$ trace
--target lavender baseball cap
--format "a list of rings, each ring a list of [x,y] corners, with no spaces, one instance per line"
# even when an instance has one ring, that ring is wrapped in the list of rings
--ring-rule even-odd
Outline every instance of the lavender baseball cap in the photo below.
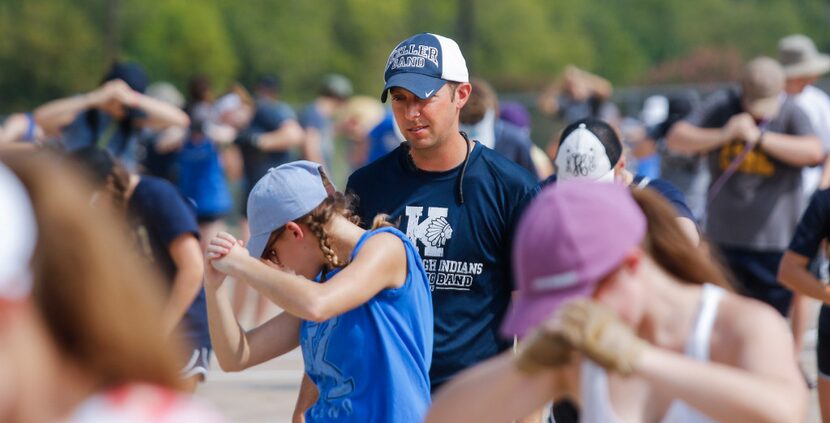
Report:
[[[247,209],[251,238],[246,246],[253,257],[261,257],[271,233],[288,223],[309,213],[321,204],[334,189],[326,185],[322,165],[310,161],[300,160],[269,169],[268,173],[259,180],[252,190],[248,198]]]
[[[593,293],[599,281],[618,267],[632,247],[639,245],[645,234],[647,221],[626,187],[621,185],[587,181],[567,181],[548,186],[534,200],[525,212],[519,224],[513,246],[513,269],[516,292],[502,328],[504,336],[523,335],[551,315],[561,303],[573,298],[589,296]]]

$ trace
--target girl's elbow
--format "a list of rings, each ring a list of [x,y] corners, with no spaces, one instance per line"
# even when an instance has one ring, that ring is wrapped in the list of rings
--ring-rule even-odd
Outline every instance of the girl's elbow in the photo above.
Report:
[[[778,423],[800,422],[805,420],[809,398],[807,390],[805,386],[793,387],[780,397],[781,401],[775,407],[771,407],[765,410],[757,416],[759,422]]]
[[[314,322],[321,323],[330,319],[334,316],[326,309],[326,307],[320,304],[311,304],[306,306],[303,312],[304,316],[302,316],[303,319]]]
[[[811,157],[811,162],[810,166],[817,166],[823,163],[827,157],[824,151],[823,152],[823,148],[819,147],[816,151],[814,151]]]
[[[806,398],[802,403],[797,406],[792,404],[790,407],[781,407],[775,414],[767,415],[770,417],[764,421],[771,423],[783,423],[800,422],[805,420],[806,412]]]
[[[233,360],[225,359],[223,360],[221,356],[217,353],[217,361],[222,371],[229,373],[241,372],[244,368],[240,363]]]
[[[325,295],[320,295],[323,293],[319,293],[306,301],[300,306],[301,310],[298,316],[302,319],[319,323],[329,320],[334,317],[336,312],[332,302],[327,300]]]

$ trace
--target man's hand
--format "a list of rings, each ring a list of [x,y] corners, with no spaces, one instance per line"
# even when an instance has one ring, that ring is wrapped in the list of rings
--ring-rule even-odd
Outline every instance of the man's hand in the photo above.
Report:
[[[724,129],[730,135],[729,139],[737,139],[743,141],[748,144],[753,145],[758,141],[761,135],[761,131],[754,119],[749,113],[744,112],[734,116],[728,121]]]

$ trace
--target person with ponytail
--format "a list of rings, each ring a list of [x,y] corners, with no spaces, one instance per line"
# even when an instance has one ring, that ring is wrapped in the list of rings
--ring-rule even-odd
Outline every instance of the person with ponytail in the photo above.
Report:
[[[519,335],[517,354],[502,354],[459,375],[436,395],[426,423],[459,422],[505,422],[520,417],[550,400],[572,399],[579,406],[581,423],[652,422],[710,423],[715,422],[797,422],[805,419],[809,395],[792,353],[792,340],[785,321],[770,305],[732,293],[720,269],[684,235],[675,218],[675,211],[659,194],[645,190],[630,190],[618,184],[571,181],[544,188],[522,217],[513,246],[517,290],[502,333]]]
[[[307,422],[421,422],[430,403],[429,369],[431,364],[433,340],[433,310],[428,278],[417,250],[406,236],[386,222],[383,215],[376,217],[371,230],[364,230],[350,210],[350,197],[335,191],[319,164],[308,161],[297,161],[271,169],[253,188],[247,204],[251,238],[246,249],[232,235],[221,233],[210,241],[206,254],[205,280],[211,336],[219,364],[226,371],[240,371],[286,353],[301,345],[307,374],[319,392],[317,402],[304,413]],[[223,287],[230,280],[247,283],[285,311],[251,331],[244,331],[234,316],[229,298]]]
[[[97,208],[109,209],[128,223],[130,236],[134,242],[134,250],[158,272],[167,285],[166,305],[163,314],[163,334],[169,338],[176,338],[186,345],[188,351],[180,357],[181,377],[185,379],[189,390],[193,391],[199,382],[204,381],[209,368],[211,350],[204,291],[202,285],[203,259],[199,241],[199,231],[195,213],[190,203],[170,182],[153,176],[130,173],[107,151],[92,147],[76,150],[70,157],[86,175],[95,188],[91,203]]]
[[[47,150],[0,153],[0,226],[3,230],[0,246],[0,422],[52,423],[149,422],[162,423],[187,422],[218,423],[227,421],[209,405],[187,393],[188,387],[180,375],[178,357],[186,351],[179,339],[165,337],[163,332],[164,282],[135,252],[123,220],[101,207],[89,207],[89,197],[94,189],[61,157]]]

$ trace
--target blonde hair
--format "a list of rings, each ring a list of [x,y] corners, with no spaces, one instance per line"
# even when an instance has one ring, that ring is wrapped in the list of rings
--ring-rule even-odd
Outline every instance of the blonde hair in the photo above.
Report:
[[[345,266],[349,262],[337,256],[331,245],[329,238],[329,234],[326,229],[327,224],[337,215],[344,216],[348,221],[360,226],[361,220],[352,210],[353,197],[337,192],[335,192],[324,200],[320,205],[305,216],[297,220],[297,223],[302,223],[306,225],[319,240],[319,246],[325,257],[329,268],[335,268]],[[386,215],[380,214],[374,218],[371,230],[387,226],[393,225],[386,220]]]
[[[306,225],[319,241],[319,246],[325,258],[327,270],[345,266],[349,261],[338,256],[331,245],[330,236],[326,228],[329,222],[336,216],[342,216],[355,225],[361,225],[361,219],[353,211],[353,205],[355,198],[352,194],[345,194],[338,192],[332,192],[320,205],[307,214],[295,220],[294,223]],[[370,230],[374,230],[383,227],[390,227],[395,226],[387,220],[388,215],[378,214],[373,220]],[[263,253],[263,258],[267,258],[268,252],[284,230],[284,226],[271,233]]]
[[[161,319],[163,301],[161,280],[144,266],[126,239],[127,228],[107,213],[89,206],[92,190],[77,173],[59,158],[45,151],[25,154],[3,154],[0,158],[22,181],[32,201],[39,229],[37,244],[32,264],[34,279],[32,298],[59,352],[98,380],[101,389],[138,381],[173,388],[182,388],[175,353],[179,353],[178,344],[164,338]]]
[[[376,98],[365,96],[354,96],[348,100],[341,110],[337,114],[335,120],[338,127],[348,126],[362,134],[366,134],[374,127],[383,120],[385,114],[385,110],[382,104]]]

